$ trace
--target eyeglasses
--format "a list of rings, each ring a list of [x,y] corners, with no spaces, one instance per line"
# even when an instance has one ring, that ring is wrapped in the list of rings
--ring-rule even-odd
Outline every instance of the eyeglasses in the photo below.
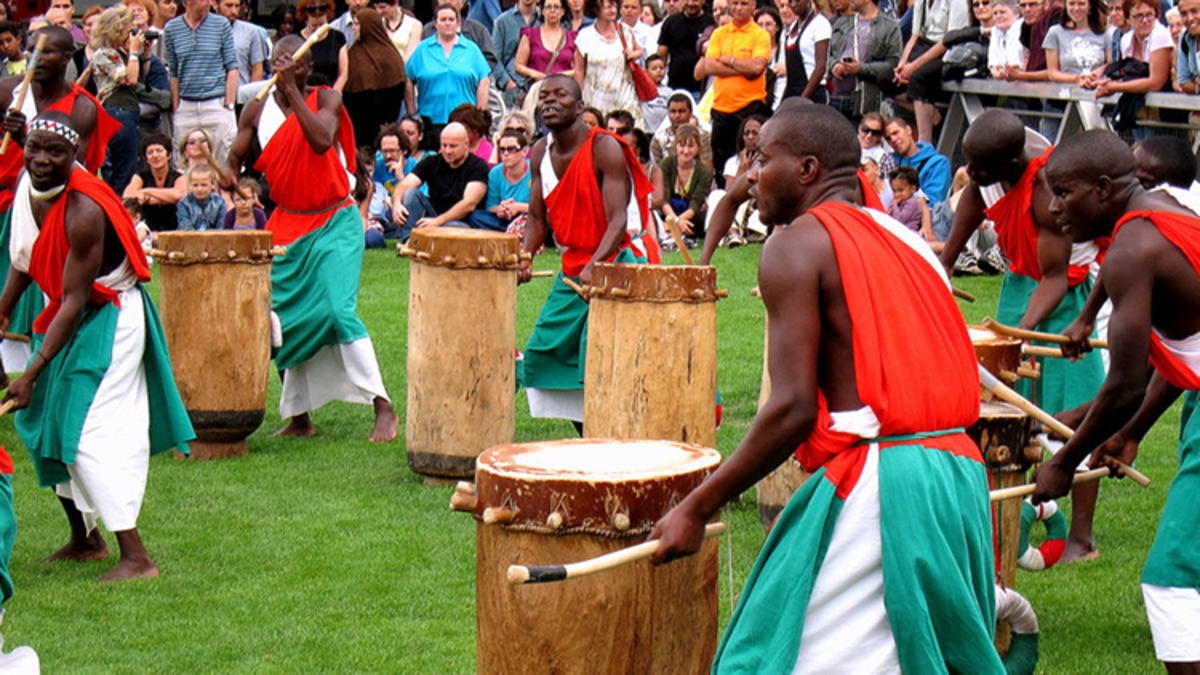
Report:
[[[990,0],[979,0],[981,1],[971,2],[972,7],[985,7],[990,6]]]
[[[1140,21],[1152,21],[1156,19],[1157,15],[1153,13],[1145,13],[1143,14],[1134,14],[1129,17],[1131,20]]]
[[[327,5],[311,5],[306,8],[306,12],[311,13],[321,13],[328,12],[331,6]]]
[[[552,11],[563,11],[563,6],[545,5],[543,8],[543,12]]]
[[[1042,2],[1038,1],[1039,2],[1023,2],[1019,3],[1019,7],[1023,9],[1030,9],[1040,7],[1042,6]]]
[[[864,125],[859,127],[859,132],[864,134],[868,134],[874,136],[882,137],[884,133],[883,129],[878,129],[872,128]]]
[[[498,149],[499,154],[504,155],[516,153],[520,152],[522,148],[515,146],[500,146]]]
[[[202,138],[189,138],[186,142],[187,145],[197,145],[203,143],[207,143],[207,140]]]

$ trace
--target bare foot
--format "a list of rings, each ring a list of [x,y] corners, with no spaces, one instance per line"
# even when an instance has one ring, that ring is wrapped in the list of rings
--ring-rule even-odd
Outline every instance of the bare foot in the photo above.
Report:
[[[369,442],[382,443],[390,442],[397,437],[398,419],[390,402],[378,396],[374,401],[375,415],[375,426],[369,438]]]
[[[1063,554],[1058,563],[1060,565],[1074,562],[1092,560],[1099,558],[1100,553],[1093,540],[1085,542],[1069,539]]]
[[[273,434],[275,436],[294,436],[307,437],[315,435],[315,427],[312,425],[310,417],[306,414],[301,414],[290,419],[287,425]]]
[[[79,562],[106,559],[109,554],[108,546],[98,529],[92,531],[85,540],[79,541],[72,540],[54,553],[42,559],[41,562],[51,562],[61,560],[69,560]]]
[[[159,570],[149,558],[142,559],[122,559],[115,568],[105,575],[98,579],[98,583],[128,580],[139,578],[150,578],[159,576]]]

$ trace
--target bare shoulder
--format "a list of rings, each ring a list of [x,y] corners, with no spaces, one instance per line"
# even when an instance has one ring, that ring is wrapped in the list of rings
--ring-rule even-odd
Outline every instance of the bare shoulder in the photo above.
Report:
[[[760,261],[760,283],[767,284],[777,283],[784,285],[817,275],[834,260],[832,240],[818,219],[806,212],[787,226],[777,228],[764,245]]]
[[[547,139],[544,137],[534,143],[531,149],[530,156],[530,167],[536,174],[539,170],[541,161],[547,149]]]
[[[324,88],[319,90],[318,95],[318,108],[337,111],[343,106],[342,97],[341,93],[331,88]]]
[[[71,190],[66,198],[65,215],[66,230],[69,242],[73,245],[87,244],[93,241],[102,234],[106,220],[105,213],[98,203],[90,197],[78,190]]]
[[[600,161],[617,161],[624,162],[623,153],[621,142],[607,134],[597,134],[593,142],[593,155]]]

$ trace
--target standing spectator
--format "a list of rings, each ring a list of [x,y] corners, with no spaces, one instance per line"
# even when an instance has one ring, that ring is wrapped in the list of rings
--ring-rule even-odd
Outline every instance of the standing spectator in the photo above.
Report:
[[[80,27],[74,24],[73,18],[76,12],[73,0],[51,0],[47,12],[48,19],[51,11],[60,12],[67,17],[66,24],[62,26],[70,31],[72,36],[76,43],[81,44],[87,44],[88,40]]]
[[[233,108],[235,104],[238,84],[237,56],[234,46],[232,29],[228,21],[210,12],[211,0],[185,0],[185,13],[168,21],[164,33],[173,107],[176,138],[181,141],[183,132],[196,128],[203,128],[214,138],[214,156],[222,160],[227,154],[236,130]]]
[[[525,113],[534,116],[542,80],[552,74],[562,73],[570,76],[574,76],[575,33],[568,28],[570,19],[563,0],[541,0],[542,25],[522,28],[512,70],[528,83],[524,107]],[[501,17],[498,28],[508,20]]]
[[[92,44],[92,30],[99,16],[106,8],[96,5],[87,9],[81,19],[81,29],[85,37],[85,42],[81,46],[77,46],[72,58],[75,70],[79,77],[75,80],[94,94],[96,90],[95,83],[88,68],[94,51]]]
[[[646,72],[657,86],[658,95],[653,100],[641,102],[645,127],[651,130],[657,130],[666,118],[669,99],[673,92],[670,88],[665,85],[666,69],[665,59],[654,52],[646,60]]]
[[[486,196],[489,170],[485,161],[469,153],[467,131],[460,123],[449,123],[442,132],[440,152],[421,161],[401,182],[393,194],[393,219],[402,225],[401,239],[406,239],[414,227],[466,226],[474,227],[474,210],[483,203]],[[428,197],[420,189],[424,185],[428,185]]]
[[[882,97],[882,87],[889,86],[902,49],[902,42],[899,26],[895,18],[880,10],[875,0],[849,0],[854,14],[837,18],[832,25],[829,51],[831,66],[832,89],[829,103],[852,120],[860,120],[865,113],[878,111]]]
[[[701,85],[694,73],[695,67],[701,56],[697,43],[702,33],[715,24],[713,18],[704,11],[702,0],[684,0],[682,11],[669,15],[663,22],[658,41],[658,54],[668,59],[668,86],[674,89],[688,91],[694,100],[699,99],[701,95]]]
[[[489,171],[488,185],[486,202],[486,215],[481,214],[481,219],[488,223],[490,229],[506,231],[513,222],[527,213],[531,196],[531,181],[527,154],[528,140],[526,136],[515,130],[510,129],[503,131],[497,143],[500,162]]]
[[[1050,81],[1093,86],[1102,75],[1105,65],[1111,61],[1111,55],[1108,49],[1108,41],[1104,28],[1103,8],[1099,0],[1067,0],[1066,8],[1060,24],[1051,27],[1043,42],[1046,57],[1048,77]]]
[[[1200,94],[1200,0],[1180,0],[1178,7],[1182,18],[1185,23],[1186,32],[1181,36],[1176,69],[1176,89],[1184,93],[1193,94]]]
[[[917,169],[919,176],[919,183],[931,207],[947,199],[951,182],[951,167],[949,159],[939,153],[930,143],[914,141],[912,129],[907,122],[900,118],[893,118],[887,121],[885,129],[888,140],[894,152],[893,158],[897,167],[910,166]]]
[[[822,103],[826,101],[826,91],[822,86],[828,67],[829,42],[831,35],[831,26],[828,19],[815,8],[810,0],[795,0],[792,4],[792,9],[797,18],[787,29],[783,41],[787,74],[783,98],[802,96],[815,102]]]
[[[654,185],[653,204],[666,220],[677,219],[679,231],[689,240],[689,245],[696,240],[705,238],[706,203],[713,181],[713,171],[698,159],[700,150],[700,131],[692,125],[686,125],[678,130],[674,152],[652,171],[651,178]]]
[[[896,81],[906,86],[907,97],[913,106],[916,117],[919,141],[932,142],[938,114],[934,103],[941,97],[941,57],[945,48],[935,50],[949,32],[966,28],[971,22],[971,8],[968,0],[916,0],[912,10],[912,35],[905,47],[896,71]]]
[[[710,134],[700,127],[694,115],[694,104],[690,95],[684,92],[677,92],[669,97],[667,109],[667,121],[654,132],[650,145],[651,162],[657,164],[672,153],[678,129],[685,125],[692,124],[701,130],[701,160],[712,166],[712,146]]]
[[[786,66],[785,53],[780,39],[784,26],[782,19],[777,9],[773,7],[767,6],[758,8],[754,15],[754,21],[767,32],[770,38],[771,54],[766,72],[766,83],[768,95],[767,104],[774,110],[782,100],[783,92],[786,85]],[[778,74],[783,72],[783,78]]]
[[[142,153],[146,167],[133,176],[123,193],[123,198],[137,200],[142,206],[144,220],[152,232],[177,230],[176,204],[187,194],[186,178],[171,165],[171,143],[169,138],[161,134],[147,136],[142,143]]]
[[[646,55],[655,53],[657,46],[657,36],[651,27],[641,21],[642,11],[642,5],[641,0],[620,0],[619,15],[619,21],[632,31],[636,41],[643,53],[642,66]]]
[[[643,47],[648,55],[657,53],[659,39],[661,32],[662,23],[664,16],[657,3],[656,0],[643,0],[641,6],[640,21],[648,27],[649,43]]]
[[[1019,17],[1019,6],[1017,0],[991,0],[990,7],[992,18],[992,31],[987,39],[988,47],[988,69],[992,76],[1001,78],[1009,71],[1023,68],[1026,61],[1026,50],[1019,40],[1023,23]],[[973,4],[977,2],[982,2],[986,0],[973,0]],[[1044,48],[1048,47],[1044,41]],[[1083,5],[1088,3],[1084,0]]]
[[[222,229],[227,208],[220,195],[215,194],[218,174],[214,168],[206,164],[199,164],[190,168],[187,174],[189,188],[188,193],[177,205],[178,231],[198,231]]]
[[[239,86],[262,80],[264,76],[264,65],[270,52],[265,33],[260,27],[239,18],[243,7],[242,0],[219,0],[218,10],[230,22],[237,59],[239,78]]]
[[[631,31],[617,20],[617,0],[588,0],[585,11],[596,20],[592,25],[580,31],[575,43],[575,79],[581,84],[583,101],[604,111],[628,110],[637,120],[641,120],[641,108],[628,63],[641,58],[642,52]]]
[[[312,61],[312,72],[309,79],[313,84],[330,86],[339,91],[343,90],[348,74],[348,68],[344,37],[339,31],[331,30],[326,36],[311,47],[308,54]],[[333,0],[300,0],[297,6],[298,15],[304,19],[305,23],[299,35],[306,40],[321,27],[328,23],[333,14]]]
[[[528,89],[526,78],[516,67],[520,44],[526,31],[538,25],[541,21],[538,15],[536,0],[519,0],[516,4],[498,16],[495,21],[492,35],[497,57],[501,67],[500,78],[497,83],[503,93],[506,105],[514,108],[520,99],[520,94]],[[562,5],[560,1],[557,20],[561,25],[562,13]]]
[[[130,9],[123,5],[116,5],[101,13],[92,32],[92,71],[99,100],[109,114],[121,123],[121,129],[109,142],[102,175],[114,192],[121,194],[129,183],[137,165],[139,137],[138,127],[140,113],[136,90],[141,70],[139,55],[144,43],[144,36],[140,31],[133,35]]]
[[[1112,93],[1147,93],[1161,91],[1168,81],[1172,62],[1174,45],[1168,29],[1159,22],[1159,3],[1154,0],[1125,0],[1124,7],[1132,29],[1121,38],[1121,56],[1138,60],[1148,64],[1149,72],[1146,77],[1123,81],[1103,79],[1098,82],[1096,88],[1097,98]]]
[[[770,110],[766,104],[765,69],[770,53],[770,39],[766,32],[752,21],[753,3],[749,0],[730,0],[731,23],[717,29],[711,37],[705,57],[696,64],[695,76],[699,79],[712,75],[714,94],[712,113],[712,150],[714,165],[723,167],[725,162],[736,150],[738,132],[744,119],[755,114],[770,115]],[[724,188],[724,177],[719,176],[719,186]]]
[[[367,7],[369,0],[347,0],[346,4],[347,8],[346,12],[330,22],[334,30],[340,31],[345,39],[347,47],[352,46],[356,40],[355,27],[355,19],[359,11]]]
[[[411,13],[401,7],[399,0],[376,0],[373,8],[383,16],[385,28],[394,47],[404,57],[407,62],[422,39],[422,24]]]
[[[11,9],[7,2],[0,2],[0,22],[5,22],[10,21],[11,17]]]
[[[458,12],[460,25],[459,30],[469,40],[475,43],[482,53],[488,66],[490,82],[494,86],[500,81],[502,68],[496,53],[491,31],[477,20],[470,18],[464,18],[464,0],[441,0],[441,4],[448,4]],[[435,26],[427,23],[423,28],[422,34],[423,40],[431,37],[435,32]]]
[[[155,17],[154,27],[161,31],[165,30],[166,23],[177,16],[179,12],[179,7],[178,0],[157,0],[157,11]]]
[[[473,0],[470,4],[467,14],[468,19],[479,22],[484,28],[490,32],[494,31],[494,25],[495,21],[502,13],[501,3],[497,0]]]
[[[394,122],[399,117],[401,104],[405,101],[406,91],[405,62],[390,41],[379,13],[372,9],[363,9],[357,14],[358,39],[347,49],[348,77],[344,91],[343,103],[354,127],[355,138],[365,140],[376,137],[382,125]]]
[[[21,38],[20,25],[7,21],[0,22],[0,54],[3,58],[2,67],[4,77],[22,76],[26,69],[27,61]]]
[[[152,0],[124,0],[124,4],[130,9],[133,27],[142,33],[145,39],[139,58],[141,68],[137,90],[140,112],[139,126],[142,133],[165,133],[170,135],[171,111],[171,101],[169,77],[166,67],[157,54],[163,50],[161,32],[154,28],[157,15],[157,4]]]
[[[570,25],[572,31],[577,35],[580,30],[593,24],[594,18],[586,15],[585,10],[585,0],[567,0],[567,5],[566,20]]]
[[[437,8],[435,16],[436,35],[422,40],[406,65],[406,73],[416,90],[416,109],[429,118],[439,128],[447,123],[451,110],[463,103],[472,103],[482,108],[487,108],[490,81],[488,64],[479,47],[471,39],[466,39],[459,33],[460,21],[458,10],[452,4],[442,4]]]

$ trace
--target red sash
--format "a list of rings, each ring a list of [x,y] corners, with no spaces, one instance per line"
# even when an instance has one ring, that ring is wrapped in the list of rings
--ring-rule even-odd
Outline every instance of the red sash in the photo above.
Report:
[[[138,279],[143,282],[150,281],[151,275],[132,221],[121,200],[105,182],[77,166],[72,172],[65,191],[50,208],[33,247],[29,268],[29,275],[49,298],[48,304],[32,325],[35,333],[44,334],[61,306],[63,269],[69,252],[69,244],[66,231],[66,211],[70,192],[81,192],[101,207],[118,238]],[[96,303],[116,302],[118,292],[98,283],[93,283],[90,300]]]
[[[592,258],[609,225],[604,210],[603,197],[596,175],[593,159],[593,145],[597,134],[605,134],[619,141],[624,155],[626,166],[633,179],[634,196],[637,200],[643,232],[649,220],[649,198],[653,188],[632,150],[616,136],[599,128],[591,128],[588,137],[574,157],[553,191],[545,199],[547,217],[556,241],[567,248],[562,257],[562,270],[566,276],[577,276]],[[659,263],[658,246],[647,232],[641,236],[648,249],[648,258],[651,263]],[[630,236],[626,233],[619,248],[630,248]]]
[[[266,229],[274,233],[273,242],[279,245],[287,245],[327,223],[332,212],[349,201],[350,191],[348,171],[352,172],[357,159],[352,123],[344,107],[340,109],[338,133],[335,144],[321,154],[316,153],[308,143],[296,115],[290,114],[262,151],[255,168],[264,173],[270,188],[271,197],[278,205],[267,222]],[[311,111],[318,111],[319,92],[329,87],[318,87],[311,90],[305,101]]]
[[[73,113],[75,102],[80,95],[87,97],[95,104],[97,111],[96,127],[89,139],[84,164],[88,171],[94,174],[99,171],[104,161],[109,141],[121,129],[121,123],[107,113],[97,99],[89,92],[73,83],[71,92],[49,106],[46,110],[56,110],[69,115]],[[0,186],[15,189],[19,173],[24,169],[23,150],[19,145],[11,144],[6,153],[0,156]],[[12,190],[0,190],[0,210],[6,210],[11,207],[14,196]]]
[[[1195,271],[1200,275],[1200,218],[1167,211],[1133,211],[1126,213],[1117,223],[1111,235],[1115,238],[1120,228],[1129,221],[1140,218],[1144,218],[1150,221],[1166,239],[1182,252]],[[1169,351],[1156,332],[1151,331],[1149,356],[1151,364],[1172,385],[1185,390],[1200,390],[1200,375],[1194,371]]]
[[[863,206],[886,213],[887,210],[874,187],[867,178],[860,168],[857,172],[857,176],[863,198]]]
[[[979,414],[979,385],[976,356],[961,313],[942,278],[920,254],[877,223],[861,209],[839,202],[825,202],[809,210],[823,224],[833,243],[853,332],[853,347],[857,389],[861,400],[873,410],[881,424],[880,438],[969,427]],[[828,404],[821,394],[818,421],[810,438],[797,450],[796,457],[808,472],[823,466],[843,497],[853,488],[865,460],[867,447],[859,436],[831,430]],[[982,461],[979,450],[964,433],[956,433],[921,440],[921,444]]]

